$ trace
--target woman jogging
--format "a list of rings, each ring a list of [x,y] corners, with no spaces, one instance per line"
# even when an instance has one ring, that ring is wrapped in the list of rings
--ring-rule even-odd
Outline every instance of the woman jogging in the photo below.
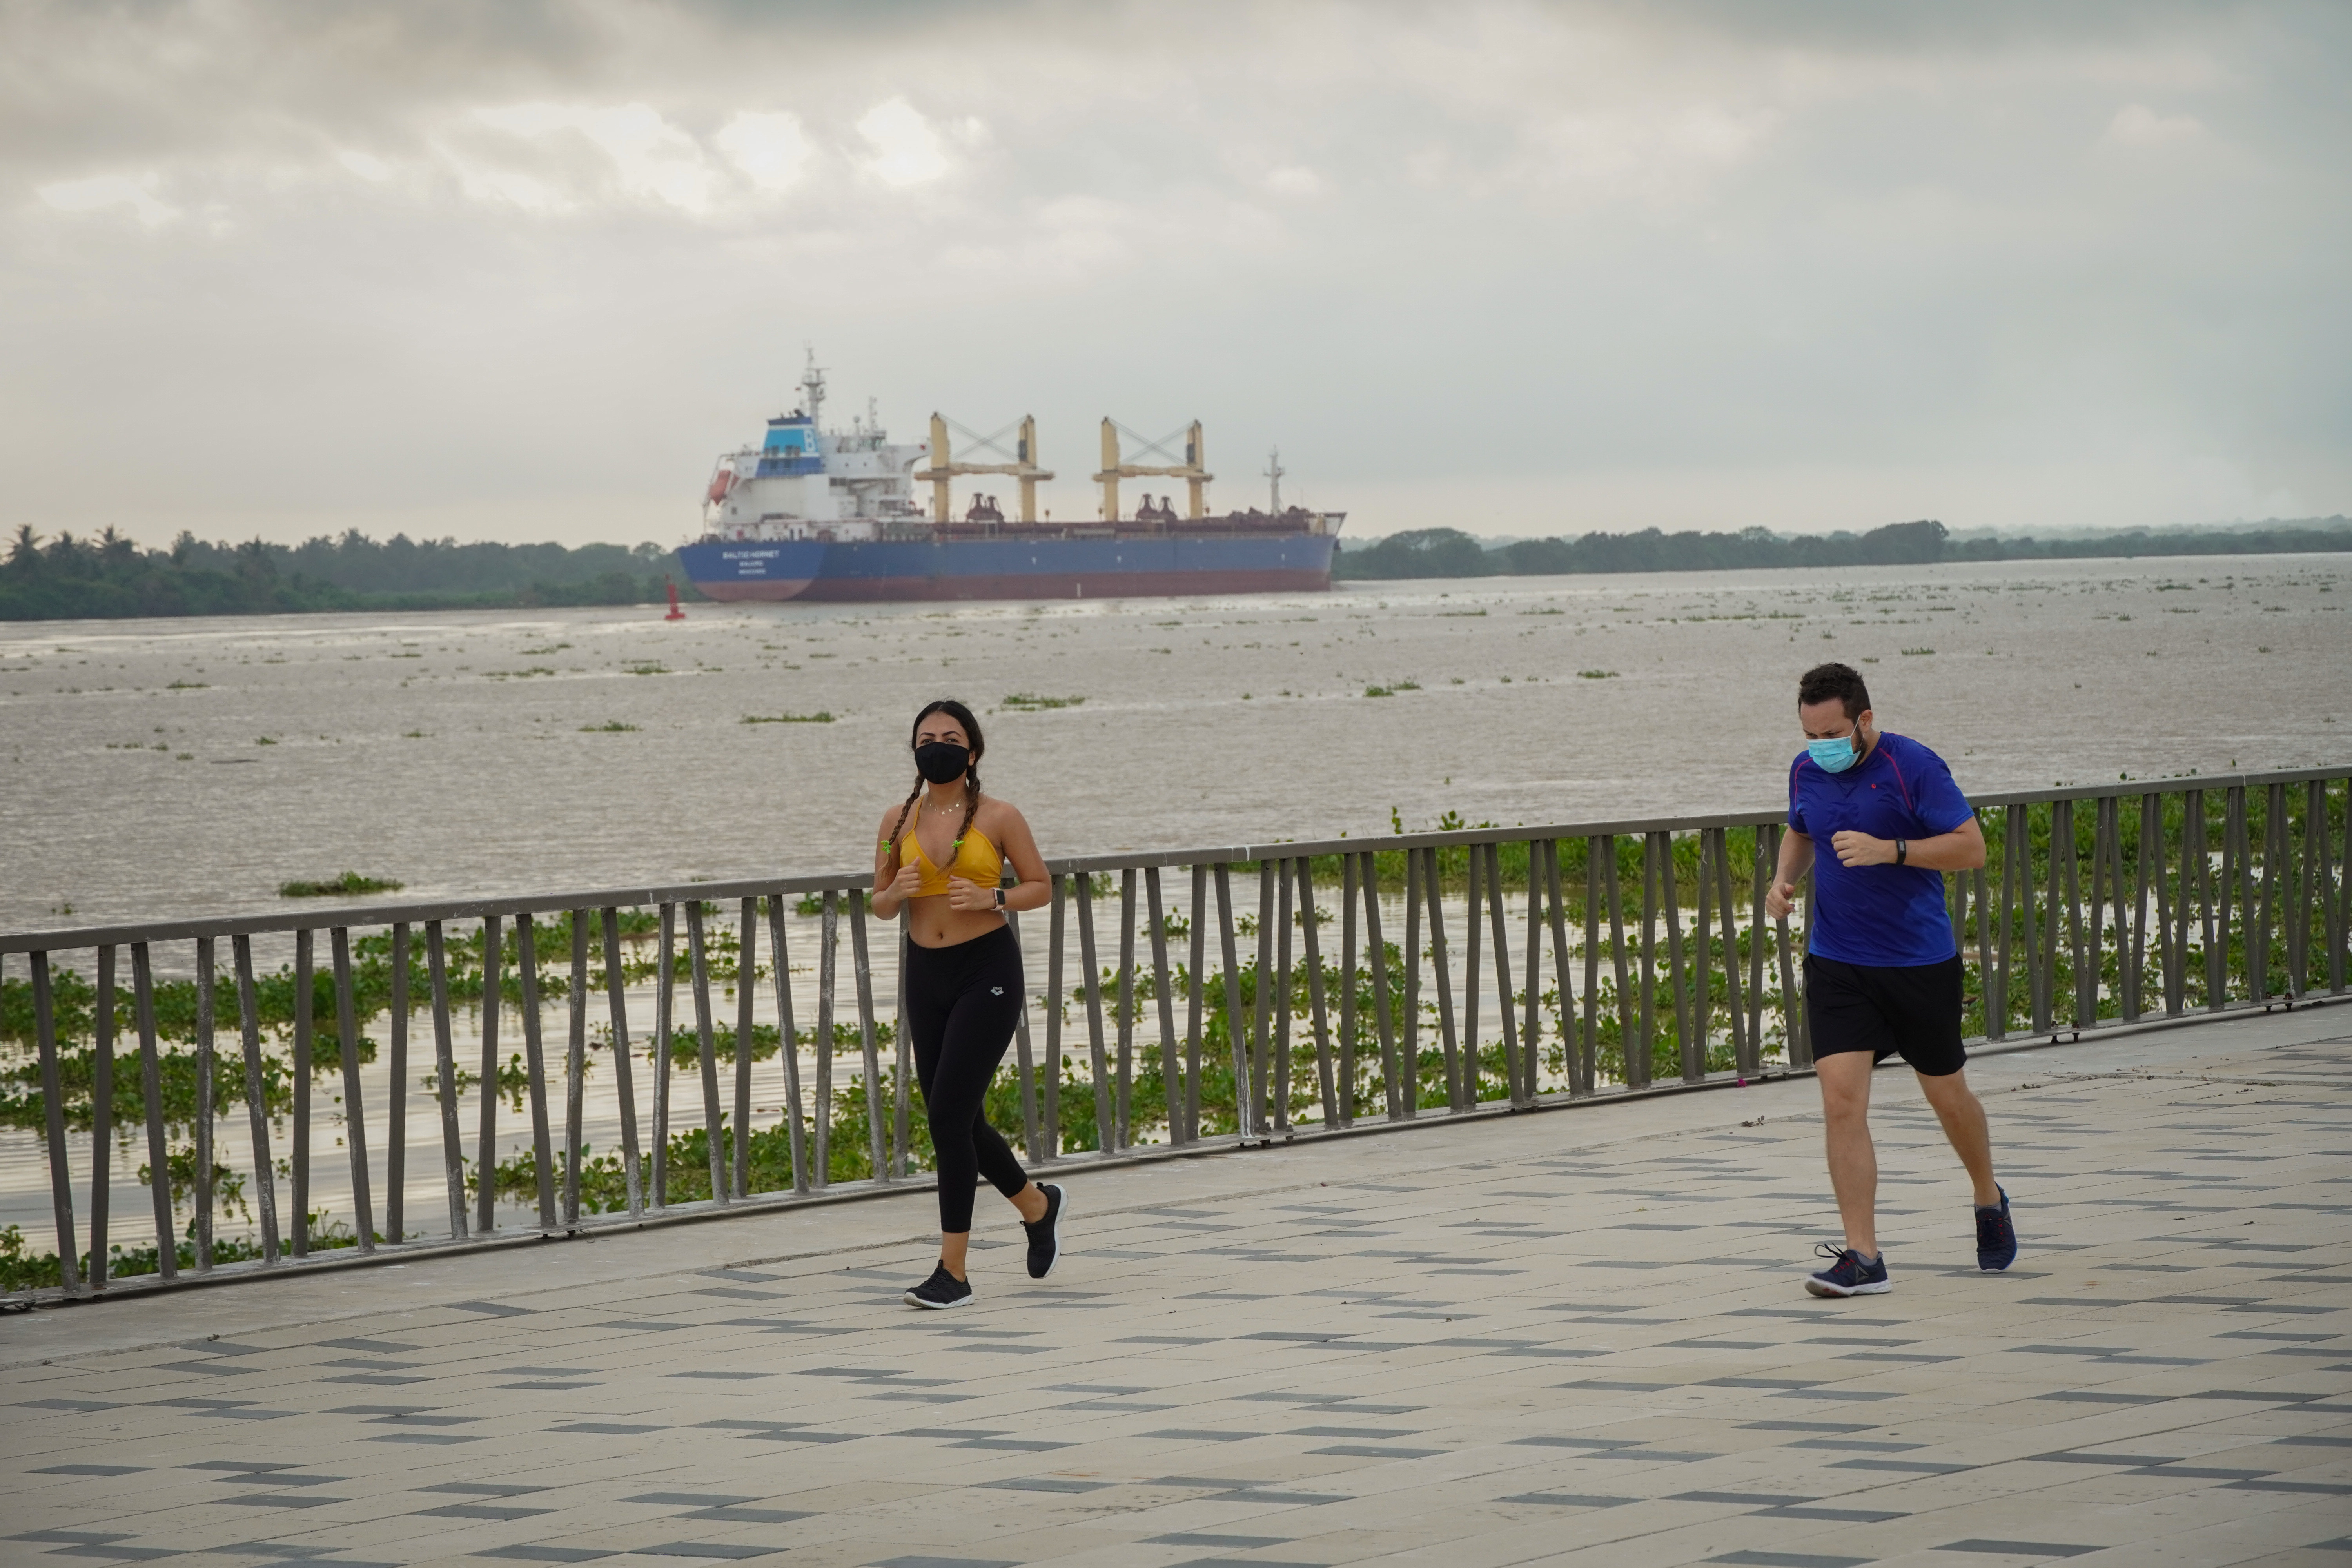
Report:
[[[908,1304],[929,1309],[956,1308],[972,1300],[965,1262],[977,1181],[982,1175],[1019,1210],[1028,1237],[1028,1272],[1034,1279],[1049,1276],[1058,1258],[1057,1226],[1067,1204],[1062,1186],[1031,1183],[1010,1148],[984,1117],[984,1098],[1025,1005],[1021,959],[1005,911],[1040,908],[1051,900],[1051,882],[1028,826],[1014,806],[982,793],[978,766],[985,749],[980,725],[963,703],[939,700],[918,714],[910,741],[919,778],[906,798],[883,814],[872,908],[877,919],[894,920],[906,910],[910,940],[904,981],[906,1016],[935,1152],[942,1236],[940,1263],[927,1280],[905,1292]],[[1008,861],[1017,876],[1015,887],[1000,886]]]

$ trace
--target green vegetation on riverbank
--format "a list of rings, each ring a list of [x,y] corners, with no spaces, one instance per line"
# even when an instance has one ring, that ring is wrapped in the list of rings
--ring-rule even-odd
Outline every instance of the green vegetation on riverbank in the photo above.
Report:
[[[1342,547],[1333,562],[1336,580],[1360,580],[1918,564],[1936,563],[2352,552],[2352,520],[2338,516],[2271,524],[2250,529],[2142,530],[2052,539],[2032,537],[1952,539],[1942,523],[1931,520],[1887,525],[1864,533],[1783,536],[1759,527],[1731,532],[1591,532],[1579,537],[1521,540],[1490,549],[1457,529],[1409,530],[1372,542]]]
[[[453,539],[413,541],[401,534],[381,543],[355,531],[288,546],[255,540],[240,544],[202,542],[184,531],[167,550],[144,550],[110,529],[89,540],[65,533],[46,542],[26,524],[17,528],[0,563],[0,621],[386,610],[394,612],[570,605],[616,605],[661,603],[672,580],[684,598],[698,597],[673,553],[656,546],[459,543]]]

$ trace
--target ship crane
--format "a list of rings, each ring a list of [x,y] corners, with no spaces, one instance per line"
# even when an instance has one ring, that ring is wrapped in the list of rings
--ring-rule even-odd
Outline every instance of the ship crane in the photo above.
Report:
[[[1129,477],[1181,478],[1189,482],[1187,518],[1197,520],[1205,516],[1204,486],[1215,477],[1203,468],[1204,445],[1202,422],[1194,420],[1186,431],[1182,463],[1177,464],[1170,446],[1177,438],[1174,434],[1150,441],[1106,416],[1101,426],[1102,470],[1091,477],[1103,486],[1102,508],[1105,521],[1117,521],[1120,515],[1118,488],[1120,479]],[[1119,439],[1122,434],[1138,442],[1144,452],[1170,459],[1164,466],[1147,466],[1123,462]]]
[[[912,474],[914,479],[931,482],[934,491],[933,520],[943,522],[950,520],[951,480],[960,475],[1001,474],[1014,476],[1020,483],[1020,521],[1025,524],[1037,522],[1036,484],[1055,478],[1053,472],[1035,466],[1037,447],[1034,417],[1024,416],[1018,423],[1017,445],[1009,452],[1000,442],[1014,427],[1011,426],[984,437],[935,413],[930,419],[930,466]],[[1003,463],[978,463],[952,460],[949,437],[950,427],[975,446],[1013,459]]]

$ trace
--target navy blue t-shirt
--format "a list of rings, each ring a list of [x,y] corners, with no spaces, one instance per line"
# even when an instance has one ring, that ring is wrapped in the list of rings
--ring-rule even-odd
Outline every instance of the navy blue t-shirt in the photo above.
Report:
[[[1867,758],[1841,773],[1829,773],[1801,752],[1791,764],[1789,826],[1815,840],[1813,913],[1810,952],[1822,957],[1866,966],[1916,966],[1947,962],[1958,952],[1938,870],[1888,864],[1845,867],[1838,858],[1832,840],[1839,831],[1855,830],[1877,838],[1915,840],[1953,832],[1973,814],[1942,759],[1922,744],[1884,731]]]

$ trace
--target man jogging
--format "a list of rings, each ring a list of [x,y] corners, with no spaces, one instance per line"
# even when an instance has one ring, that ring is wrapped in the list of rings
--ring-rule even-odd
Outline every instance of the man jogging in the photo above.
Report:
[[[1851,667],[1831,662],[1805,672],[1798,691],[1799,717],[1809,745],[1790,767],[1789,823],[1765,910],[1778,920],[1792,909],[1796,882],[1811,865],[1815,875],[1811,931],[1804,965],[1805,1012],[1825,1111],[1827,1161],[1844,1232],[1843,1247],[1822,1243],[1816,1251],[1834,1260],[1805,1281],[1811,1293],[1832,1297],[1886,1293],[1892,1283],[1874,1230],[1877,1163],[1866,1118],[1874,1062],[1899,1054],[1909,1065],[1972,1181],[1979,1268],[2004,1270],[2018,1253],[2006,1195],[1995,1181],[1986,1114],[1966,1081],[1961,1032],[1962,966],[1945,901],[1941,872],[1979,868],[1987,857],[1980,828],[1941,758],[1915,741],[1876,730],[1864,678]],[[1817,839],[1832,851],[1816,860]]]

